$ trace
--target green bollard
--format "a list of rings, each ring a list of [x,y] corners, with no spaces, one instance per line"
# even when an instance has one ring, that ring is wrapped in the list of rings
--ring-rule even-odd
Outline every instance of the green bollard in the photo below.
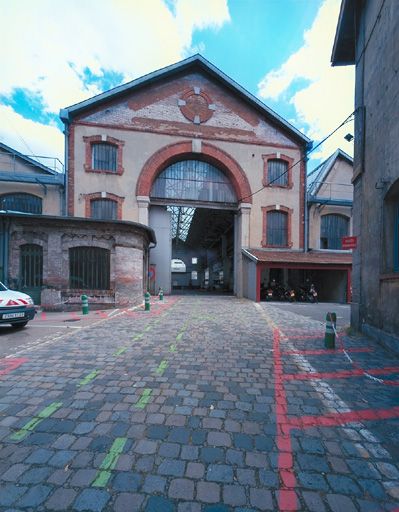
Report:
[[[160,288],[159,291],[159,300],[162,302],[164,299],[164,294],[162,288]]]
[[[147,291],[144,296],[145,298],[145,311],[150,311],[150,293]]]
[[[89,313],[89,308],[88,299],[87,295],[81,295],[82,307],[82,314],[85,315]]]
[[[335,349],[335,333],[334,329],[336,325],[336,315],[337,314],[328,312],[326,316],[326,320],[325,341],[325,347],[328,349]]]

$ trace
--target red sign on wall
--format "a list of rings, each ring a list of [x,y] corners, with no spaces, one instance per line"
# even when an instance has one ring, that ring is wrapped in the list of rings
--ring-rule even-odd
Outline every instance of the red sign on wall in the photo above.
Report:
[[[357,237],[355,236],[348,236],[342,238],[342,249],[353,249],[357,248]]]

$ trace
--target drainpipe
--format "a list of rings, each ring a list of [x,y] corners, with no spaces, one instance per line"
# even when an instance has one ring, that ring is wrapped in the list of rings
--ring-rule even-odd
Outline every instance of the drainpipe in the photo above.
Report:
[[[69,136],[70,132],[69,125],[69,114],[67,109],[61,109],[59,114],[62,121],[64,125],[64,140],[65,138],[64,148],[64,201],[61,208],[63,216],[68,216],[68,176],[69,168],[68,164],[69,142]]]
[[[304,253],[308,252],[309,247],[309,219],[308,202],[307,179],[307,153],[312,149],[313,145],[313,141],[311,141],[306,144],[304,152],[304,167],[305,165],[304,174],[304,232]]]
[[[3,266],[3,280],[5,285],[8,286],[8,275],[9,271],[8,267],[9,263],[9,235],[10,221],[6,218],[1,218],[1,230],[3,231],[2,244]]]
[[[68,164],[69,142],[69,123],[65,120],[65,127],[64,132],[65,136],[64,153],[64,201],[62,205],[62,215],[68,216],[68,173],[69,169]]]

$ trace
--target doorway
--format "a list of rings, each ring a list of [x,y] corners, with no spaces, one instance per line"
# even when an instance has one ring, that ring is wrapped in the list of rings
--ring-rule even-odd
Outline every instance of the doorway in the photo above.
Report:
[[[40,245],[34,244],[25,244],[20,246],[20,277],[19,290],[31,296],[35,304],[41,304],[41,292],[43,281],[43,249]]]

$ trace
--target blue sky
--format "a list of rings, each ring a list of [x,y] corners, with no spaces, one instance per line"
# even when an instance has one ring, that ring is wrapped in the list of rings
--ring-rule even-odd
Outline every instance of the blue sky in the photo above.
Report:
[[[14,41],[11,49],[0,56],[2,79],[0,83],[0,140],[26,154],[45,154],[63,159],[63,144],[62,127],[58,115],[59,109],[199,52],[220,69],[317,142],[338,125],[353,109],[353,68],[330,68],[330,57],[340,0],[147,0],[143,2],[124,0],[61,0],[56,3],[49,0],[15,0],[4,5],[3,38]],[[352,127],[348,125],[315,153],[309,164],[310,169],[339,146],[350,154],[353,147],[342,138]],[[21,37],[15,38],[16,26]]]

